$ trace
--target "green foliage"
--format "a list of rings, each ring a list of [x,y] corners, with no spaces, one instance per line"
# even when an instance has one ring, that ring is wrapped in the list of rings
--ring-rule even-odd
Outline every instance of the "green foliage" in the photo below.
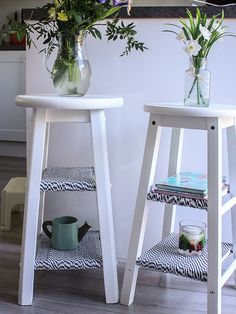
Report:
[[[121,0],[118,6],[115,1],[87,0],[54,0],[53,3],[48,3],[39,9],[41,10],[44,17],[39,21],[35,22],[31,21],[25,23],[24,28],[26,35],[28,47],[30,47],[32,43],[36,46],[31,37],[32,33],[38,33],[37,39],[43,39],[43,43],[46,47],[41,50],[50,54],[57,44],[59,33],[64,32],[78,33],[82,30],[85,35],[90,34],[96,39],[100,39],[103,37],[97,27],[99,25],[103,25],[107,27],[106,35],[110,41],[118,39],[126,41],[126,46],[123,53],[120,55],[127,55],[133,49],[143,51],[145,50],[144,43],[137,41],[135,38],[136,33],[134,24],[132,23],[125,26],[123,22],[119,23],[117,16],[121,8],[127,6],[127,2]],[[111,18],[112,21],[103,21]]]
[[[11,32],[16,32],[16,36],[18,41],[20,42],[21,41],[25,38],[26,34],[25,25],[21,23],[17,22],[11,22],[10,26]]]
[[[106,34],[108,38],[108,40],[112,40],[114,41],[118,38],[122,40],[126,39],[127,40],[127,44],[124,51],[123,52],[120,56],[128,55],[134,47],[137,50],[145,51],[143,50],[147,49],[142,42],[138,42],[134,37],[137,33],[134,29],[135,27],[134,23],[131,23],[125,26],[122,20],[121,24],[117,24],[118,20],[117,19],[112,22],[107,22],[107,27]]]
[[[190,246],[188,239],[183,235],[185,234],[182,234],[179,239],[179,248],[185,251],[189,249],[189,244]]]
[[[214,15],[211,19],[207,19],[206,13],[202,13],[198,7],[196,13],[196,17],[194,18],[190,10],[187,9],[187,19],[181,18],[179,19],[180,25],[170,24],[165,24],[169,26],[177,28],[178,31],[171,29],[163,31],[175,34],[179,40],[183,42],[185,46],[185,50],[192,59],[193,64],[196,69],[201,66],[201,60],[207,58],[210,51],[213,46],[216,42],[224,37],[230,36],[235,38],[235,35],[231,33],[226,31],[226,26],[223,26],[224,18],[224,11],[222,10],[221,14]]]

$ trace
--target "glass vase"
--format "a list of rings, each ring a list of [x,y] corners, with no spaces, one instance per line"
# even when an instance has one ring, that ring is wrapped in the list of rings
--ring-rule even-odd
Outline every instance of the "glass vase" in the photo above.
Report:
[[[191,57],[190,60],[190,65],[189,69],[185,73],[185,93],[184,104],[187,106],[208,107],[210,103],[210,84],[211,74],[207,67],[207,60],[195,57]]]
[[[85,95],[90,85],[91,77],[91,70],[89,61],[87,57],[85,43],[85,39],[84,34],[82,31],[78,34],[64,32],[59,34],[58,43],[58,53],[51,72],[51,77],[53,81],[54,86],[58,94],[64,96],[81,96]]]

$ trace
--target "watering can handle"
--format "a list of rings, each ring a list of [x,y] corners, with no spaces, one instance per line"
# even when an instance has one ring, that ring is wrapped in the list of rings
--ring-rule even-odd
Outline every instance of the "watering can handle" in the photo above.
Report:
[[[48,237],[51,238],[52,236],[52,231],[51,233],[48,229],[48,226],[52,226],[52,221],[44,221],[42,226],[43,230]]]

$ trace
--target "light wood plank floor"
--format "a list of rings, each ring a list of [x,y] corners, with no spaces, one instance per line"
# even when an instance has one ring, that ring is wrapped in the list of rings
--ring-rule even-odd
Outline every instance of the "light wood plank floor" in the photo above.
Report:
[[[12,214],[12,230],[9,232],[0,232],[0,314],[73,314],[98,314],[102,313],[119,314],[129,313],[144,314],[177,314],[206,313],[206,285],[203,283],[169,275],[162,274],[142,269],[139,272],[138,282],[135,297],[134,304],[129,307],[126,307],[119,304],[111,305],[104,304],[104,291],[102,271],[98,270],[94,271],[80,271],[52,272],[40,271],[36,272],[35,280],[34,299],[32,306],[21,306],[17,305],[17,297],[19,270],[20,249],[22,222],[22,214],[18,212]],[[25,163],[24,159],[5,158],[0,157],[0,188],[2,189],[11,177],[25,175]],[[232,277],[227,283],[223,289],[223,314],[236,314],[236,291],[233,287]],[[119,265],[118,269],[119,273],[119,281],[120,287],[122,282],[124,269],[124,265]]]

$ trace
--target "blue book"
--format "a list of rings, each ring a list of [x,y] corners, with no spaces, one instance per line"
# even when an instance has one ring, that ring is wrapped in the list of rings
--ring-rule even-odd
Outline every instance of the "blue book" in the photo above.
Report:
[[[170,191],[182,192],[201,195],[206,195],[207,193],[207,175],[202,173],[196,172],[181,172],[177,174],[155,184],[156,189],[162,189]]]

